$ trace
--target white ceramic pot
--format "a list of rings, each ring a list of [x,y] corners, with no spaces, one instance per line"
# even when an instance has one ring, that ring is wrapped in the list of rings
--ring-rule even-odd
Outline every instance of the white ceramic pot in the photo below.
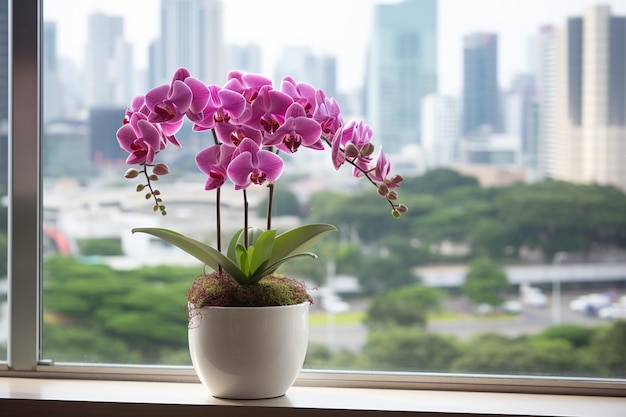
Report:
[[[271,307],[206,307],[193,311],[188,333],[191,358],[195,371],[202,382],[215,397],[235,399],[256,399],[283,396],[295,380],[304,362],[308,341],[308,322],[309,302],[296,305]]]

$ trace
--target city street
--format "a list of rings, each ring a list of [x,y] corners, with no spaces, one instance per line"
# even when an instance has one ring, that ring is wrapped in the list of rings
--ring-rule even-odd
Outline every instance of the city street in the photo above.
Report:
[[[481,333],[493,332],[509,336],[516,336],[524,334],[534,334],[553,324],[557,324],[559,316],[561,324],[596,325],[606,323],[606,320],[569,310],[569,304],[572,299],[592,291],[577,291],[575,292],[563,292],[561,296],[560,310],[557,314],[553,311],[550,299],[545,308],[525,306],[522,314],[505,317],[500,315],[490,318],[486,316],[475,316],[470,313],[472,308],[467,302],[460,298],[452,298],[445,301],[444,305],[447,310],[456,312],[461,315],[459,319],[445,319],[427,323],[427,329],[433,332],[454,336],[461,339],[465,339]],[[312,326],[310,330],[310,342],[324,344],[335,350],[344,348],[355,352],[360,350],[366,340],[367,330],[363,324],[333,324],[325,326]],[[361,300],[350,302],[353,311],[366,308],[366,302]],[[602,290],[596,290],[592,292],[602,292]]]

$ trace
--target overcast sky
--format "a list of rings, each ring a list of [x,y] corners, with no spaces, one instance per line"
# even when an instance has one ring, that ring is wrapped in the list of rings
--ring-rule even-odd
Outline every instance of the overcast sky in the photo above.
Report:
[[[358,87],[363,81],[365,53],[370,34],[373,4],[399,2],[391,0],[224,0],[225,12],[225,42],[238,43],[256,42],[262,46],[266,57],[264,72],[271,77],[271,65],[284,45],[312,45],[316,51],[336,55],[338,59],[338,87],[342,90]],[[460,91],[462,68],[462,39],[465,34],[477,31],[497,32],[499,39],[499,80],[503,87],[508,86],[513,75],[527,69],[528,63],[527,45],[529,37],[545,24],[562,25],[568,16],[581,15],[590,4],[610,4],[614,14],[626,15],[626,0],[473,0],[439,0],[439,54],[440,92],[455,94]],[[158,35],[159,0],[43,0],[45,20],[57,21],[58,52],[62,56],[70,57],[82,64],[85,39],[87,15],[95,10],[126,17],[125,32],[127,40],[133,43],[138,65],[145,67],[148,43]]]

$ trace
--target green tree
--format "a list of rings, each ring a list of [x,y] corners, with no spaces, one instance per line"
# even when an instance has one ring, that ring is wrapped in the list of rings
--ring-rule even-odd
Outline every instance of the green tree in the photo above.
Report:
[[[556,181],[546,181],[527,185],[518,185],[505,188],[498,192],[493,203],[497,212],[496,217],[509,227],[511,238],[517,246],[521,245],[541,249],[546,259],[552,260],[557,251],[589,251],[595,244],[614,245],[622,247],[626,246],[626,218],[623,214],[626,210],[626,194],[616,188],[596,185],[582,185]]]
[[[390,215],[391,208],[369,188],[362,192],[356,192],[352,194],[342,193],[334,193],[325,191],[314,194],[311,198],[309,205],[309,216],[308,221],[313,222],[330,223],[338,227],[340,236],[350,237],[355,233],[363,243],[375,243],[384,236],[393,235],[402,235],[407,233],[407,221],[411,216],[413,206],[413,200],[407,192],[401,195],[400,201],[408,205],[410,211],[399,220]]]
[[[438,195],[450,189],[457,187],[462,187],[466,186],[479,187],[479,183],[475,177],[467,176],[461,174],[451,169],[445,168],[439,168],[428,171],[419,177],[409,178],[405,179],[401,185],[402,189],[407,193],[426,194],[431,194]]]
[[[592,326],[587,326],[572,324],[561,324],[563,325],[550,326],[536,335],[537,338],[558,339],[565,339],[576,348],[581,348],[589,346],[594,338],[600,330],[600,328]]]
[[[601,330],[592,341],[590,348],[591,353],[597,365],[597,369],[601,376],[610,377],[622,378],[626,377],[626,355],[624,354],[626,345],[626,320],[618,320]]]
[[[406,327],[396,326],[369,332],[367,341],[363,349],[363,358],[369,368],[373,370],[398,371],[444,372],[449,371],[449,366],[460,354],[456,342],[451,338],[426,331],[419,327]]]
[[[470,262],[465,280],[462,286],[462,290],[471,301],[476,304],[486,303],[495,306],[502,304],[504,300],[502,294],[509,286],[507,276],[500,266],[494,263],[491,259],[482,257],[483,258],[476,258]]]
[[[488,218],[479,218],[469,230],[469,237],[472,253],[476,256],[490,257],[496,259],[500,259],[504,258],[508,255],[507,250],[508,247],[515,248],[514,242],[512,242],[510,233],[508,228],[503,222],[498,219]]]
[[[72,258],[62,257],[50,257],[44,263],[44,295],[43,300],[45,332],[43,341],[44,355],[54,360],[61,360],[51,356],[58,354],[62,357],[84,350],[83,355],[97,357],[102,361],[110,361],[112,354],[118,359],[114,362],[129,362],[158,363],[165,354],[180,358],[178,352],[186,349],[187,315],[185,308],[185,294],[193,278],[200,272],[198,268],[170,267],[152,267],[129,271],[116,271],[105,265],[83,264]],[[112,346],[110,356],[106,351],[106,345]],[[128,355],[116,356],[122,350]],[[68,347],[74,342],[76,349]]]
[[[392,288],[400,287],[409,284],[415,283],[417,279],[413,274],[409,266],[403,264],[395,255],[391,254],[387,256],[371,255],[365,256],[362,262],[359,266],[358,274],[357,276],[363,292],[366,294],[374,294],[382,292]]]
[[[80,254],[84,256],[116,256],[123,255],[122,247],[120,238],[89,238],[87,239],[81,239],[77,242]]]
[[[442,291],[419,284],[389,290],[384,293],[373,296],[368,307],[365,321],[370,329],[381,328],[394,325],[401,326],[414,326],[423,327],[425,326],[428,313],[439,310],[441,306],[441,300],[444,295]]]
[[[564,371],[575,374],[580,365],[577,353],[573,345],[564,339],[530,338],[510,338],[502,335],[492,334],[484,334],[473,338],[463,344],[462,353],[451,365],[451,372],[495,374],[520,375],[563,375]]]

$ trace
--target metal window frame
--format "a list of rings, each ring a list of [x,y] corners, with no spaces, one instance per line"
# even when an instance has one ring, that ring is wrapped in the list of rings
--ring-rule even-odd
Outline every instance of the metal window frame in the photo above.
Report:
[[[84,364],[47,364],[40,361],[41,290],[40,285],[41,254],[40,250],[41,218],[41,104],[40,100],[41,86],[40,60],[41,30],[41,0],[9,0],[9,216],[8,221],[9,239],[8,268],[9,288],[8,295],[10,320],[7,366],[0,365],[0,376],[19,377],[198,382],[191,368],[144,366],[124,366]],[[614,396],[626,396],[626,380],[540,377],[525,377],[470,375],[425,374],[381,372],[302,371],[295,385],[333,387],[446,390],[496,392],[542,393]]]

